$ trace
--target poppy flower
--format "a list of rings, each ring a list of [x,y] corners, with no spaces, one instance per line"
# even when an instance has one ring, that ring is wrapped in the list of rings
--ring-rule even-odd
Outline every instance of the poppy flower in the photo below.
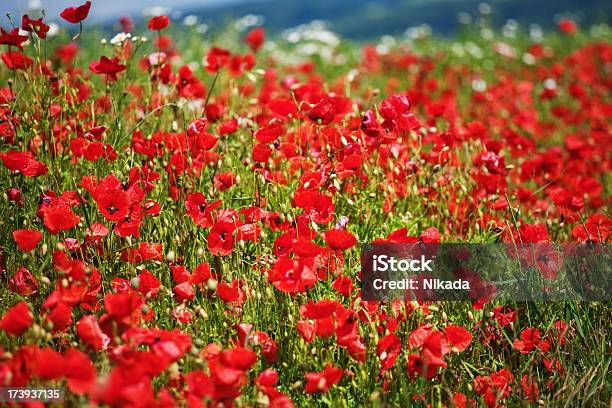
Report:
[[[478,375],[473,381],[473,387],[475,392],[479,395],[484,396],[484,400],[488,407],[496,407],[500,401],[504,400],[509,394],[512,389],[511,385],[514,381],[514,376],[509,369],[505,368],[486,376],[482,376]]]
[[[150,299],[154,299],[157,295],[161,286],[161,283],[152,273],[145,269],[138,276],[138,284],[136,290],[142,294],[145,298]]]
[[[344,375],[344,369],[333,367],[329,362],[322,372],[307,372],[305,375],[306,380],[305,391],[308,393],[324,393],[328,391],[330,387],[338,383]]]
[[[209,51],[206,57],[206,70],[212,73],[218,72],[222,68],[228,65],[231,59],[231,54],[229,50],[214,46]]]
[[[432,379],[436,374],[439,368],[443,368],[447,366],[447,364],[440,356],[433,353],[428,349],[424,349],[420,354],[413,353],[408,356],[407,372],[410,378],[415,378],[416,374],[428,379]]]
[[[520,226],[514,235],[514,239],[516,242],[527,243],[545,243],[549,242],[548,233],[547,229],[545,225],[540,223],[534,224],[529,224],[525,223]]]
[[[22,42],[23,43],[28,40],[27,36],[19,34],[19,29],[15,28],[9,32],[5,31],[4,29],[0,27],[0,45],[5,45],[14,46],[21,50],[23,50]]]
[[[77,395],[87,394],[96,383],[97,377],[95,368],[89,357],[85,353],[73,348],[69,348],[63,356],[63,365],[65,369],[65,375],[67,382],[68,389],[73,393]]]
[[[57,351],[49,347],[44,347],[39,350],[33,363],[33,371],[35,376],[44,380],[57,380],[64,376],[66,372],[63,356]]]
[[[71,229],[77,225],[80,221],[80,217],[74,214],[69,206],[54,206],[43,209],[43,222],[48,232],[52,234],[55,234],[60,231]]]
[[[89,66],[90,71],[97,74],[104,75],[109,79],[113,80],[117,80],[117,74],[121,72],[126,70],[126,65],[121,64],[118,57],[109,58],[105,56],[102,56],[99,61],[92,61]]]
[[[379,340],[377,344],[377,353],[381,362],[382,369],[387,370],[392,368],[396,361],[401,351],[401,342],[399,338],[394,334],[390,333]]]
[[[524,394],[531,403],[535,403],[538,399],[539,390],[537,382],[532,378],[525,374],[521,378],[520,384]]]
[[[110,340],[107,335],[102,332],[95,315],[85,315],[77,322],[76,327],[77,333],[79,337],[83,342],[91,347],[96,351],[98,351],[106,347]]]
[[[464,328],[460,326],[454,325],[449,325],[444,329],[444,333],[448,341],[453,348],[458,352],[465,350],[471,342],[472,338],[472,334]]]
[[[336,114],[336,110],[334,105],[331,100],[326,99],[322,99],[317,103],[315,104],[308,115],[308,118],[323,125],[328,125],[334,118]]]
[[[17,270],[13,276],[9,281],[9,290],[18,293],[23,296],[27,296],[36,293],[38,290],[39,285],[37,280],[32,274],[29,270],[22,266]]]
[[[336,228],[329,230],[324,234],[325,240],[330,249],[340,251],[348,249],[354,246],[357,242],[357,240],[353,234],[348,231],[344,229],[339,229]]]
[[[89,13],[91,5],[91,1],[86,1],[84,4],[76,7],[69,7],[64,9],[60,14],[62,18],[70,23],[76,24],[86,19]]]
[[[148,23],[148,29],[154,31],[159,31],[169,26],[169,20],[168,16],[161,15],[163,16],[156,16],[151,18]]]
[[[300,335],[306,343],[310,343],[314,340],[315,332],[315,327],[313,323],[308,321],[302,320],[298,320],[296,327]]]
[[[262,143],[258,143],[254,145],[252,153],[253,160],[256,162],[264,163],[268,161],[273,151],[269,144]]]
[[[573,20],[566,18],[559,20],[558,27],[559,29],[562,33],[567,34],[572,34],[576,33],[577,29],[577,25],[576,24]]]
[[[140,242],[137,248],[128,248],[121,252],[121,260],[126,261],[124,262],[139,263],[149,261],[161,261],[163,257],[162,252],[163,248],[161,244],[158,244],[146,242]]]
[[[214,180],[215,187],[220,191],[225,191],[232,187],[236,183],[237,178],[232,171],[227,171],[229,172],[222,173],[215,175]]]
[[[122,189],[117,189],[117,190],[106,188],[99,189],[96,189],[95,199],[101,212],[108,221],[117,221],[126,217],[130,209],[130,205],[128,193]]]
[[[226,282],[222,282],[217,285],[216,292],[220,299],[227,303],[231,303],[236,302],[240,304],[244,301],[245,295],[241,289],[241,282],[238,280],[234,280],[229,286]]]
[[[252,52],[257,52],[261,47],[265,39],[265,31],[261,26],[252,30],[246,35],[244,39],[245,43],[249,46]]]
[[[43,163],[36,160],[30,152],[21,152],[12,150],[5,153],[0,153],[0,158],[5,166],[10,170],[23,174],[24,176],[33,177],[47,174],[48,170],[47,166]]]
[[[520,334],[520,339],[515,339],[513,343],[514,348],[522,354],[527,354],[535,348],[542,348],[547,349],[548,345],[541,340],[541,334],[539,329],[535,328],[525,328]]]
[[[341,274],[336,278],[332,284],[332,287],[344,296],[349,298],[353,290],[353,282],[351,278],[347,276]]]
[[[221,256],[226,256],[232,253],[234,246],[234,239],[233,235],[236,228],[235,223],[223,221],[216,222],[211,229],[207,239],[208,243],[208,248],[214,255]]]
[[[304,191],[294,193],[294,202],[295,206],[304,209],[306,214],[314,221],[319,224],[326,224],[332,221],[334,208],[333,202],[330,196],[316,191]]]
[[[239,370],[244,371],[248,370],[257,360],[257,354],[251,350],[243,347],[238,347],[232,349],[224,350],[220,355],[220,363],[228,367],[235,368]]]
[[[142,304],[142,300],[136,296],[126,293],[118,293],[116,294],[107,294],[104,298],[104,306],[109,315],[121,318],[129,316]]]
[[[42,22],[42,17],[38,19],[31,19],[27,14],[22,16],[22,29],[28,32],[36,33],[37,36],[42,39],[45,39],[48,32],[50,28],[50,26]]]
[[[8,69],[15,70],[25,70],[31,67],[34,62],[31,58],[24,54],[18,51],[13,51],[9,52],[2,52],[2,60]]]
[[[193,219],[194,223],[199,226],[205,227],[209,227],[213,225],[215,216],[215,209],[221,205],[221,201],[216,201],[209,204],[205,197],[202,193],[196,192],[188,195],[185,204],[186,211],[188,216]]]
[[[27,302],[21,301],[7,311],[0,321],[0,328],[10,335],[17,336],[21,334],[31,326],[33,320]]]
[[[51,324],[51,331],[54,333],[63,331],[72,324],[72,308],[60,301],[54,304],[51,308],[49,312],[44,315],[45,319]]]
[[[55,57],[58,58],[63,65],[68,65],[72,61],[73,61],[76,56],[78,52],[78,45],[75,43],[70,43],[66,44],[59,45],[55,50]]]
[[[440,234],[437,228],[433,227],[431,227],[423,231],[419,236],[419,238],[423,243],[428,244],[435,244],[440,243]]]
[[[195,296],[195,292],[193,286],[188,282],[183,282],[174,287],[173,291],[179,303],[184,303],[182,302],[193,300]]]
[[[612,219],[604,214],[598,213],[589,216],[585,222],[575,226],[571,233],[573,238],[580,242],[606,242],[610,234],[610,230],[612,225]]]
[[[313,286],[317,281],[317,277],[313,269],[312,263],[306,259],[300,258],[296,258],[292,259],[285,255],[278,258],[274,265],[273,269],[269,274],[268,279],[276,289],[286,293],[294,293],[304,291],[309,287]]]
[[[38,244],[42,238],[42,234],[40,231],[33,229],[22,229],[13,231],[12,235],[19,249],[25,252],[33,250]]]

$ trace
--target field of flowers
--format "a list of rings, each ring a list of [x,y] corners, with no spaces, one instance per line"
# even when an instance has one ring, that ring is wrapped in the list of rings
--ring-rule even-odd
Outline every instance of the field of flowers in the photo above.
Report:
[[[501,302],[487,299],[471,302],[363,301],[360,295],[359,242],[608,242],[610,231],[612,80],[612,34],[606,26],[581,29],[571,20],[560,20],[558,32],[528,34],[518,30],[504,36],[485,27],[442,41],[416,29],[411,39],[386,37],[373,45],[351,45],[319,27],[301,27],[286,40],[268,41],[262,28],[208,35],[159,15],[137,30],[124,18],[115,37],[104,39],[88,22],[89,2],[60,14],[72,31],[54,33],[45,20],[13,15],[1,31],[0,112],[0,387],[65,387],[65,406],[193,407],[216,406],[430,406],[434,407],[569,406],[608,407],[612,399],[609,302]]]

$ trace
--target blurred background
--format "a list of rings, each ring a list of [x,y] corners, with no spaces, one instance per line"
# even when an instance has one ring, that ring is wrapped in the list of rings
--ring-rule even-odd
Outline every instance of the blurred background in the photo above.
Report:
[[[376,38],[386,34],[400,35],[415,27],[424,27],[437,35],[453,35],[461,24],[472,24],[474,16],[488,18],[494,27],[501,27],[509,21],[528,27],[535,24],[544,29],[552,28],[560,18],[570,17],[584,27],[602,23],[610,24],[612,0],[491,0],[487,2],[467,0],[139,0],[119,1],[93,0],[90,20],[110,29],[119,17],[129,16],[137,22],[142,18],[164,13],[188,25],[198,25],[203,32],[210,27],[220,27],[230,23],[247,27],[263,25],[269,34],[273,35],[313,21],[319,21],[329,29],[349,39],[360,41]],[[55,20],[64,7],[80,5],[85,0],[2,0],[2,14],[10,13],[17,18],[29,11],[32,15],[44,8],[50,20]],[[8,26],[5,19],[1,25]]]

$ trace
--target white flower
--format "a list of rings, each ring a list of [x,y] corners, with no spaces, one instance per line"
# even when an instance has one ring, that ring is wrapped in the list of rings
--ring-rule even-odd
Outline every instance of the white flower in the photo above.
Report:
[[[131,34],[129,33],[121,32],[117,34],[110,40],[110,44],[115,45],[120,45],[127,41],[131,38]]]

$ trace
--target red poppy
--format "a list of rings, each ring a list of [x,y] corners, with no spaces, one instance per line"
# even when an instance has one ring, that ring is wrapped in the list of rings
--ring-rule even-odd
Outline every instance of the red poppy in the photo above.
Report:
[[[97,375],[93,364],[89,357],[84,353],[76,349],[70,348],[65,354],[63,358],[63,365],[65,369],[65,375],[67,382],[68,389],[73,393],[77,395],[87,394],[96,383]]]
[[[33,229],[22,229],[13,231],[12,235],[19,249],[25,252],[33,250],[38,244],[42,238],[42,234],[40,231]]]
[[[304,209],[306,214],[314,221],[319,224],[325,224],[330,223],[333,217],[334,207],[332,199],[328,195],[320,193],[316,191],[304,191],[294,193],[294,200],[295,206]]]
[[[140,242],[137,248],[128,248],[121,252],[121,259],[126,262],[139,263],[149,261],[161,261],[163,257],[162,251],[163,249],[162,245],[153,243],[145,242]]]
[[[89,68],[92,72],[97,74],[106,75],[109,79],[113,80],[117,80],[117,74],[120,72],[125,71],[127,67],[119,62],[119,57],[109,58],[105,56],[102,56],[99,61],[93,61],[90,63]]]
[[[15,28],[9,32],[5,31],[4,29],[0,27],[0,45],[5,45],[14,46],[22,50],[23,50],[22,42],[23,43],[28,40],[27,36],[19,34],[19,29]]]
[[[440,243],[440,234],[437,228],[433,227],[431,227],[423,231],[419,236],[419,238],[423,243],[428,244],[433,244]]]
[[[301,337],[308,343],[312,342],[314,340],[315,332],[315,327],[313,323],[309,322],[310,321],[299,320],[297,323],[296,327]]]
[[[72,324],[72,308],[67,305],[64,302],[60,301],[58,302],[52,302],[54,303],[50,308],[49,312],[44,315],[45,318],[51,328],[51,331],[54,333],[63,331]],[[47,308],[47,304],[43,304],[43,308]]]
[[[107,335],[102,332],[95,315],[86,315],[79,320],[76,325],[77,334],[84,343],[92,347],[96,352],[106,347],[110,340]]]
[[[526,374],[522,376],[520,383],[522,390],[525,395],[526,399],[532,403],[534,403],[538,400],[538,396],[539,392],[538,385],[535,379],[529,377]]]
[[[69,7],[64,9],[60,14],[63,19],[69,22],[74,24],[79,23],[87,18],[90,10],[91,5],[91,1],[86,1],[84,4],[76,7]]]
[[[328,391],[330,387],[338,383],[344,375],[344,369],[333,367],[329,362],[322,372],[308,372],[305,374],[306,380],[305,391],[308,393],[323,393]]]
[[[435,376],[439,368],[443,368],[447,366],[447,363],[438,355],[437,355],[428,349],[424,349],[421,354],[417,354],[413,353],[408,356],[407,372],[410,377],[414,379],[417,374],[429,380]]]
[[[157,295],[161,286],[161,283],[152,273],[145,269],[138,276],[138,285],[136,289],[139,292],[147,299],[154,299]]]
[[[472,334],[464,328],[460,326],[454,325],[449,325],[444,329],[444,333],[448,341],[455,351],[459,352],[464,350],[468,347],[471,342],[472,338]]]
[[[340,251],[348,249],[354,246],[357,242],[357,240],[353,234],[346,230],[342,229],[335,228],[325,232],[325,240],[328,245],[330,249]]]
[[[196,225],[204,227],[209,227],[214,224],[215,214],[215,209],[221,205],[221,201],[216,201],[209,204],[205,197],[202,193],[196,192],[188,195],[185,203],[185,207],[187,211],[187,215],[192,218]]]
[[[1,57],[4,63],[9,69],[14,70],[25,70],[32,66],[33,62],[31,58],[24,54],[18,51],[13,51],[9,52],[4,52]]]
[[[244,283],[238,280],[233,280],[230,286],[224,282],[218,283],[216,290],[217,294],[224,302],[228,303],[237,302],[237,304],[241,304],[245,300],[245,295],[241,288]]]
[[[225,191],[232,187],[236,181],[237,178],[232,171],[227,171],[229,172],[222,173],[215,175],[214,180],[215,187],[220,191]]]
[[[236,228],[236,224],[232,222],[222,221],[218,221],[211,229],[207,239],[208,243],[208,248],[214,255],[221,256],[226,256],[232,253],[234,246],[234,239],[233,235]]]
[[[322,99],[314,105],[309,114],[308,118],[323,125],[328,125],[334,118],[336,114],[336,110],[335,106],[333,102],[327,99]]]
[[[142,300],[136,296],[126,293],[119,293],[115,294],[107,294],[104,298],[104,306],[109,315],[119,318],[126,317],[130,315],[142,304]]]
[[[575,226],[572,230],[572,235],[578,242],[607,242],[612,224],[612,219],[604,214],[599,213],[589,216],[585,222]]]
[[[26,302],[21,301],[7,311],[0,321],[0,328],[10,335],[20,335],[32,325],[32,315]]]
[[[57,380],[64,376],[66,372],[63,356],[55,350],[49,347],[41,348],[36,355],[36,359],[33,363],[33,371],[35,376],[44,380]]]
[[[383,370],[387,370],[392,368],[396,361],[401,351],[401,342],[399,338],[394,334],[390,333],[379,340],[377,344],[377,353],[381,362],[381,366]]]
[[[513,343],[514,348],[522,354],[527,354],[535,348],[543,348],[547,350],[549,345],[541,340],[541,334],[539,329],[535,328],[525,328],[520,334],[520,339],[515,339]]]
[[[31,177],[47,174],[48,170],[45,164],[36,160],[30,152],[21,152],[12,150],[5,153],[0,153],[0,158],[8,169],[22,174],[26,176]]]
[[[122,189],[113,190],[105,188],[96,189],[95,199],[101,212],[108,221],[117,221],[126,217],[130,209],[130,205],[128,193]]]
[[[477,375],[473,382],[474,391],[479,395],[484,396],[487,407],[494,407],[498,406],[498,402],[506,398],[512,389],[511,385],[514,381],[514,377],[510,371],[506,368],[505,368],[486,376]]]
[[[256,353],[249,349],[241,347],[225,350],[220,354],[220,361],[223,365],[237,369],[243,371],[247,370],[257,361],[257,357]]]
[[[524,243],[545,243],[549,242],[548,233],[547,229],[545,225],[540,223],[536,224],[525,224],[527,223],[521,225],[515,233],[514,238],[515,242]]]
[[[48,232],[55,235],[57,232],[70,229],[76,226],[80,221],[80,217],[74,214],[69,206],[51,206],[53,207],[48,207],[43,210],[43,222]]]
[[[38,290],[39,285],[37,279],[33,276],[29,270],[22,266],[17,270],[13,276],[9,281],[9,290],[18,293],[23,296],[27,296],[36,293]]]
[[[253,160],[257,162],[264,163],[268,161],[273,151],[269,144],[261,143],[256,143],[253,148],[252,154]]]
[[[218,71],[222,68],[228,65],[231,59],[231,55],[230,51],[222,48],[216,47],[212,47],[209,51],[206,58],[206,70],[210,72],[214,73]]]
[[[37,19],[31,19],[27,14],[22,16],[22,29],[28,32],[36,33],[37,36],[42,39],[45,39],[48,31],[51,27],[46,24],[42,22],[42,17]]]
[[[351,278],[342,274],[341,274],[333,281],[332,287],[344,296],[346,297],[350,297],[353,290],[353,282]]]
[[[148,29],[154,31],[159,31],[169,26],[169,20],[168,16],[161,15],[163,16],[156,16],[151,18],[148,23]]]
[[[577,25],[576,24],[573,20],[566,18],[559,20],[558,27],[559,29],[562,33],[567,34],[572,34],[576,33],[577,29]]]
[[[246,44],[248,44],[252,52],[257,52],[261,47],[265,39],[265,31],[261,26],[252,30],[245,36],[244,40]]]
[[[64,44],[57,47],[55,51],[55,56],[60,60],[62,64],[67,65],[75,58],[78,52],[78,45],[75,43],[67,43],[69,44]]]
[[[193,286],[188,282],[184,282],[175,286],[173,290],[178,302],[181,303],[188,301],[193,300],[195,296],[195,292]]]
[[[268,278],[275,288],[283,292],[290,293],[294,293],[304,291],[309,287],[313,286],[317,281],[317,277],[313,269],[312,263],[306,258],[296,258],[292,259],[285,255],[278,258],[274,265],[273,270],[269,272]]]

